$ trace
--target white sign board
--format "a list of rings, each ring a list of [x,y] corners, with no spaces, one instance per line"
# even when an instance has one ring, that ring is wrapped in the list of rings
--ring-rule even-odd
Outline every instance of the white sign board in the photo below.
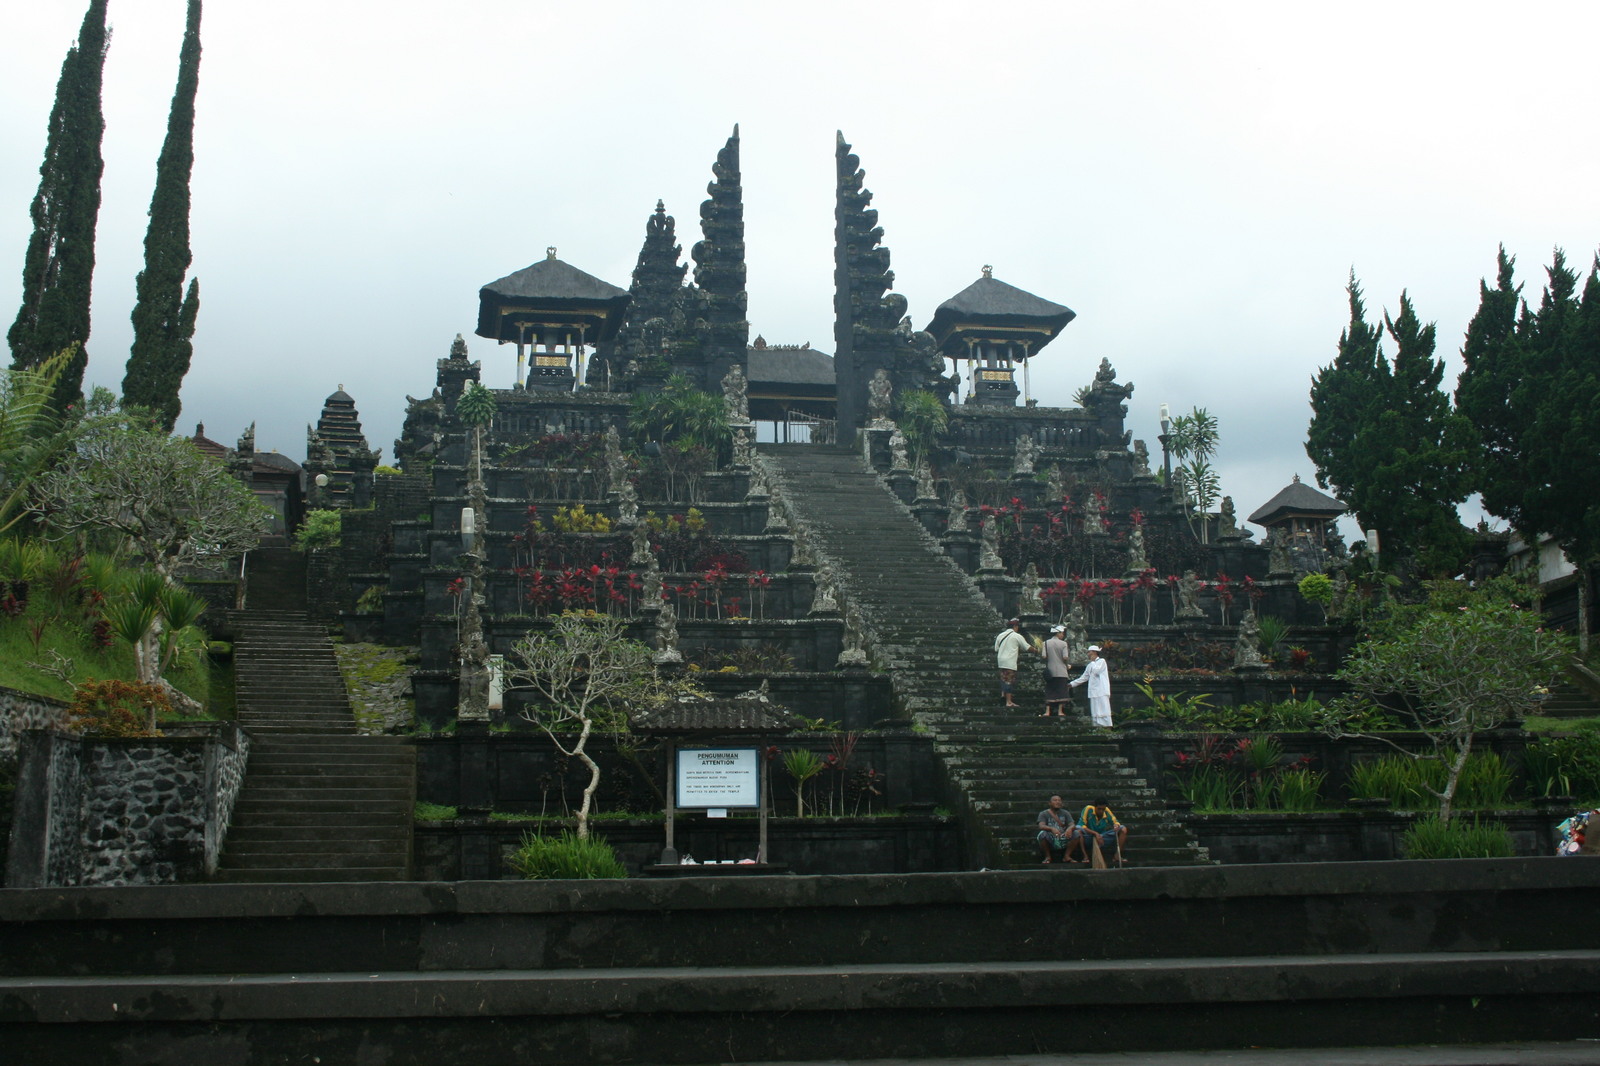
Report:
[[[680,808],[708,808],[759,807],[759,776],[758,749],[677,749],[676,806]]]

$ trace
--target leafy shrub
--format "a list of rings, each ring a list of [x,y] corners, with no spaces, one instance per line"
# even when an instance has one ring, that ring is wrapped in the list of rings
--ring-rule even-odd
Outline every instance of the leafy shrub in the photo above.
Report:
[[[370,586],[361,593],[356,602],[356,611],[362,613],[381,613],[383,609],[383,602],[384,586],[375,585]]]
[[[311,510],[305,515],[305,520],[297,534],[297,544],[303,550],[308,551],[339,546],[342,529],[342,514],[336,510]]]
[[[1403,854],[1410,859],[1481,858],[1510,857],[1513,853],[1512,841],[1508,831],[1499,824],[1481,824],[1475,819],[1469,823],[1459,818],[1443,824],[1436,816],[1416,821],[1402,839]]]
[[[1415,759],[1405,755],[1393,754],[1352,766],[1349,780],[1351,795],[1355,798],[1385,800],[1394,809],[1417,809],[1434,805],[1437,791],[1442,790],[1446,781],[1446,769],[1440,761],[1431,759]],[[1454,806],[1460,808],[1498,808],[1508,805],[1512,781],[1511,769],[1497,753],[1477,751],[1468,758],[1458,782]]]
[[[1326,773],[1301,768],[1282,771],[1272,783],[1267,805],[1286,811],[1308,811],[1317,809],[1321,804],[1321,790],[1326,778]]]
[[[171,715],[172,710],[166,695],[154,685],[118,680],[89,680],[75,686],[68,713],[74,728],[86,735],[112,737],[160,736],[155,724],[160,715]]]
[[[596,835],[583,840],[567,830],[557,837],[542,836],[532,832],[525,833],[519,846],[509,862],[516,872],[526,879],[602,879],[625,878],[628,874],[612,848]]]
[[[1540,739],[1526,750],[1524,762],[1529,788],[1535,796],[1570,795],[1587,804],[1600,799],[1600,733],[1586,732],[1573,735]]]
[[[569,506],[558,507],[552,517],[552,524],[557,531],[565,533],[606,533],[611,531],[612,525],[610,518],[601,514],[594,514],[587,511],[584,504],[580,503]]]
[[[424,801],[415,801],[414,806],[414,820],[419,821],[435,821],[452,820],[458,816],[458,807],[436,804]]]

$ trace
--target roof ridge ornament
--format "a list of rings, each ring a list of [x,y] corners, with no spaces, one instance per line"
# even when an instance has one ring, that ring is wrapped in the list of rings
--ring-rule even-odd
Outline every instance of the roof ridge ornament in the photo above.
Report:
[[[982,277],[986,279],[992,278],[993,270],[992,265],[986,264],[982,267]]]
[[[557,250],[556,246],[547,246],[546,252],[547,256],[547,260],[555,260],[557,257]]]

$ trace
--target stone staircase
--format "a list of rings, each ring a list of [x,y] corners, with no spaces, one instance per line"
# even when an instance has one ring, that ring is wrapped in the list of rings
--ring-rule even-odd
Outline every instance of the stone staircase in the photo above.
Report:
[[[1550,696],[1531,713],[1554,718],[1584,718],[1600,716],[1600,703],[1588,690],[1570,681],[1566,681],[1552,688]]]
[[[253,550],[247,557],[245,567],[246,587],[246,606],[250,611],[304,612],[307,606],[306,589],[306,562],[303,552],[286,547],[264,547]]]
[[[415,769],[414,748],[399,738],[357,736],[345,688],[326,633],[297,612],[237,611],[229,620],[234,633],[238,722],[253,738],[248,768],[215,880],[234,882],[351,881],[405,880],[409,877]]]
[[[898,701],[930,732],[954,790],[964,796],[974,845],[969,858],[975,865],[1037,865],[1036,818],[1051,794],[1059,793],[1074,812],[1091,800],[1104,799],[1129,828],[1127,859],[1137,865],[1191,865],[1212,861],[1187,828],[1170,816],[1157,790],[1140,778],[1119,753],[1115,737],[1093,729],[1085,719],[1042,719],[1042,670],[1025,661],[1019,675],[1018,709],[1003,708],[991,646],[1004,621],[922,526],[852,450],[811,445],[763,445],[761,450],[815,549],[833,565],[849,600],[860,612],[879,665],[891,673]]]

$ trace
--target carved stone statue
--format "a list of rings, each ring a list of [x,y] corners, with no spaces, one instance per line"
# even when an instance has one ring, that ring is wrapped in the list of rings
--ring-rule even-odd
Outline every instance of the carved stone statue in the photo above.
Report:
[[[656,621],[656,642],[657,650],[653,660],[658,664],[679,663],[683,661],[683,657],[677,646],[679,639],[676,612],[672,604],[669,602],[662,605]]]
[[[256,424],[253,420],[237,441],[237,451],[241,454],[253,454],[255,450],[255,434]]]
[[[790,560],[790,568],[803,567],[810,567],[815,565],[815,556],[802,529],[796,528],[794,532],[794,542]]]
[[[1075,599],[1067,616],[1067,636],[1071,654],[1080,656],[1088,645],[1086,612],[1082,601]]]
[[[1260,667],[1264,665],[1259,646],[1259,626],[1253,609],[1246,611],[1239,625],[1235,653],[1234,668],[1245,668]]]
[[[896,425],[889,439],[892,460],[891,467],[892,471],[910,471],[910,465],[907,450],[907,440]]]
[[[1349,602],[1350,591],[1350,584],[1345,570],[1341,569],[1334,575],[1332,595],[1328,608],[1328,618],[1333,619],[1340,619],[1345,617]]]
[[[1149,454],[1145,441],[1137,438],[1133,443],[1133,466],[1132,473],[1134,478],[1143,478],[1150,477]]]
[[[721,381],[725,406],[725,415],[728,422],[734,425],[749,423],[747,388],[747,381],[739,364],[734,363]]]
[[[1124,403],[1134,390],[1134,383],[1117,384],[1116,379],[1116,371],[1107,358],[1102,358],[1094,379],[1090,386],[1086,404],[1092,408]]]
[[[880,367],[874,374],[868,384],[868,410],[871,420],[871,428],[888,428],[892,410],[893,388],[887,370]]]
[[[1004,565],[999,553],[998,532],[997,522],[992,519],[983,523],[981,537],[979,567],[980,571],[1003,571]]]
[[[625,478],[622,482],[619,492],[619,525],[626,527],[636,525],[638,521],[638,495],[631,480]]]
[[[1041,615],[1045,612],[1040,587],[1040,577],[1036,564],[1030,562],[1025,571],[1022,582],[1018,611],[1019,615]]]
[[[1220,505],[1219,528],[1219,539],[1240,539],[1241,535],[1237,522],[1235,506],[1231,496],[1224,496]]]
[[[846,612],[843,640],[843,648],[837,660],[838,667],[865,666],[868,661],[865,649],[865,640],[864,625],[856,608],[852,605]]]
[[[636,522],[633,528],[631,536],[631,550],[629,566],[652,566],[656,564],[656,557],[650,546],[648,524],[641,522]]]
[[[1294,569],[1289,549],[1288,535],[1282,525],[1271,528],[1268,536],[1269,558],[1269,574],[1292,574]]]
[[[607,427],[603,437],[604,460],[608,475],[608,488],[610,492],[619,492],[623,483],[627,480],[627,464],[621,449],[619,433],[614,424]]]
[[[751,434],[744,423],[735,427],[733,432],[732,453],[732,466],[741,468],[751,466],[753,458],[753,446]]]
[[[813,599],[809,614],[835,613],[838,611],[837,593],[834,582],[834,576],[830,567],[823,565],[815,575]]]
[[[1035,444],[1031,434],[1023,434],[1018,437],[1015,447],[1013,470],[1013,475],[1032,475],[1035,471],[1035,463],[1039,454],[1039,450]]]
[[[780,534],[789,532],[791,525],[787,516],[786,505],[780,500],[775,499],[768,505],[767,514],[767,519],[764,529],[766,533]]]
[[[952,493],[947,531],[953,533],[964,533],[969,531],[967,516],[967,497],[964,489],[956,488]]]
[[[1144,534],[1142,525],[1134,525],[1130,532],[1129,539],[1128,570],[1135,573],[1144,571],[1150,567],[1147,555]]]
[[[1177,618],[1204,618],[1204,612],[1200,607],[1198,601],[1201,583],[1193,569],[1186,571],[1178,583],[1179,604],[1177,614]]]
[[[1064,475],[1059,462],[1051,465],[1047,478],[1047,491],[1048,501],[1053,504],[1062,500],[1066,494]]]
[[[748,481],[746,496],[746,500],[766,498],[772,494],[766,478],[764,470],[760,464],[755,464]]]
[[[1100,499],[1092,493],[1085,498],[1084,507],[1083,529],[1085,534],[1095,536],[1104,535],[1108,533]]]
[[[916,497],[917,501],[930,500],[937,500],[938,498],[931,469],[925,460],[918,463],[916,474],[917,478],[917,492]]]
[[[643,598],[642,607],[646,609],[660,609],[663,604],[663,577],[655,556],[651,553],[648,565],[643,578]]]

